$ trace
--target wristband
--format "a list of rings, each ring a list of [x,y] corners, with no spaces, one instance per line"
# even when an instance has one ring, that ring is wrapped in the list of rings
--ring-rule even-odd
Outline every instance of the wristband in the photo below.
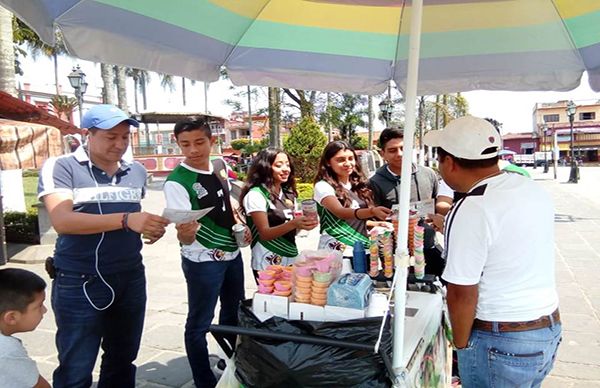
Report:
[[[130,213],[124,213],[122,217],[121,222],[122,229],[123,229],[128,232],[130,230],[128,226],[128,218]]]
[[[358,220],[362,220],[358,217],[358,210],[360,210],[360,208],[358,208],[354,210],[354,218]]]

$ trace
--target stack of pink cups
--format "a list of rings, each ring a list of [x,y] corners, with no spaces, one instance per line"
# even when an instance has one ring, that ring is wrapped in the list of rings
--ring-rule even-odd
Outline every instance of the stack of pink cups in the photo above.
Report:
[[[259,270],[258,273],[258,292],[262,294],[271,294],[274,290],[274,283],[276,279],[276,272],[272,270]]]
[[[292,267],[285,267],[278,265],[270,265],[264,270],[258,271],[258,292],[262,294],[272,294],[282,296],[290,296],[291,294]]]

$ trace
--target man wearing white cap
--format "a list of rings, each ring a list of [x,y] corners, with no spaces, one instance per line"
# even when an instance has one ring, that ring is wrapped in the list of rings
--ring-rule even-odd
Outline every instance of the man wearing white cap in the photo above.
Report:
[[[452,121],[442,130],[428,132],[424,139],[426,145],[438,148],[439,169],[443,179],[455,191],[467,193],[465,197],[456,202],[446,217],[445,226],[445,251],[447,262],[442,278],[447,281],[447,300],[458,357],[461,382],[464,388],[499,386],[538,387],[551,369],[561,336],[561,328],[554,274],[554,210],[550,196],[533,181],[520,175],[505,173],[498,168],[498,154],[501,144],[500,136],[492,124],[483,119],[467,116]]]
[[[92,373],[100,347],[103,351],[98,387],[134,387],[136,369],[133,363],[137,356],[143,327],[146,298],[146,283],[141,253],[141,234],[150,244],[163,236],[168,221],[162,217],[141,211],[141,201],[145,191],[146,171],[140,163],[122,160],[129,142],[130,126],[138,126],[137,122],[112,105],[98,105],[90,109],[83,117],[82,126],[90,132],[87,143],[71,154],[46,160],[40,175],[38,195],[48,210],[52,224],[58,233],[54,256],[54,263],[49,265],[52,281],[52,305],[57,325],[56,341],[59,365],[53,376],[53,387],[89,387],[92,383]]]

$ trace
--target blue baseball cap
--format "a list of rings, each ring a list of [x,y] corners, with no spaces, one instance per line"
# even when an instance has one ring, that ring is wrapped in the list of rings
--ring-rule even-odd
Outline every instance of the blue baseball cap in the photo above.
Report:
[[[131,126],[139,127],[139,123],[134,119],[130,118],[125,112],[113,105],[105,104],[100,105],[96,105],[89,109],[84,115],[82,119],[81,126],[83,128],[96,128],[106,130],[110,130],[122,122],[127,121]]]

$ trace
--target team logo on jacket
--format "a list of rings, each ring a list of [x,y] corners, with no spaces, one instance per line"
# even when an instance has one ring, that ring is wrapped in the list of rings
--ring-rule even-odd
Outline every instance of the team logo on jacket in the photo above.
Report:
[[[274,253],[267,255],[266,260],[266,261],[272,265],[281,265],[282,261],[282,256],[281,256]]]
[[[219,249],[213,249],[210,254],[213,260],[216,261],[222,261],[225,259],[225,255],[226,255],[224,251]]]
[[[208,191],[203,187],[201,183],[197,182],[192,185],[192,188],[196,193],[197,198],[200,199],[208,195]]]
[[[332,241],[328,243],[328,245],[331,250],[335,250],[343,252],[345,250],[346,246],[345,244],[338,241]]]

